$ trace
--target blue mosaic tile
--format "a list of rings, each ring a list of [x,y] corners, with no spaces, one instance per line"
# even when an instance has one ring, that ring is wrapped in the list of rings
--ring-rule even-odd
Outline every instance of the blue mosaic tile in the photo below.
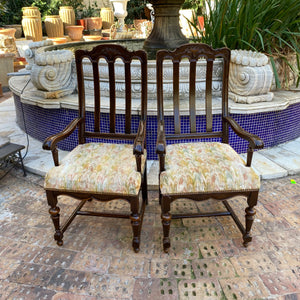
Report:
[[[272,147],[277,145],[294,139],[300,137],[300,103],[289,106],[286,110],[245,115],[243,114],[231,114],[232,117],[246,130],[262,138],[266,147]],[[47,137],[64,129],[72,120],[78,116],[77,110],[65,109],[44,109],[33,105],[21,104],[19,96],[14,95],[17,119],[17,123],[21,129],[28,132],[29,135],[41,141]],[[147,121],[147,147],[148,159],[152,160],[157,158],[155,151],[157,131],[157,116],[148,116]],[[247,151],[248,143],[239,137],[230,129],[229,140],[232,147],[239,153],[243,153]],[[58,144],[59,149],[70,151],[78,144],[78,133],[77,130],[63,141]],[[103,132],[109,132],[109,114],[105,113],[101,113],[100,123]],[[125,123],[125,115],[116,115],[116,131],[121,133],[124,129]],[[165,126],[167,133],[174,133],[174,126],[173,117],[167,116],[165,119]],[[213,115],[213,130],[218,131],[222,128],[221,115]],[[197,116],[196,121],[197,130],[204,131],[206,126],[205,116]],[[184,115],[181,119],[181,126],[182,132],[189,132],[189,118]],[[93,113],[87,111],[87,128],[93,130],[94,122]],[[139,120],[139,116],[132,116],[132,132],[136,132],[138,127]],[[26,129],[23,120],[22,108],[23,107],[26,124]],[[219,139],[208,139],[214,141]],[[88,140],[93,142],[93,139]]]

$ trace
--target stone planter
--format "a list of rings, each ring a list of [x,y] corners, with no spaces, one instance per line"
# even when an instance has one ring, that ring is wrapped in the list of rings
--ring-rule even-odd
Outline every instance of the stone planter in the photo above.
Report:
[[[53,15],[49,16],[46,16],[44,21],[47,35],[50,38],[59,37],[63,37],[64,33],[63,23],[59,15]]]
[[[249,103],[269,101],[273,100],[273,93],[270,91],[272,83],[273,73],[271,67],[268,62],[268,57],[264,54],[251,51],[239,50],[232,50],[231,53],[230,72],[229,77],[229,96],[234,102],[243,103]]]

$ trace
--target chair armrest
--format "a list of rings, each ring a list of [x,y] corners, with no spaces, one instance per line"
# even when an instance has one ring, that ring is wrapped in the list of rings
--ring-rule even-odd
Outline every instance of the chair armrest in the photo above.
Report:
[[[264,144],[261,138],[260,138],[256,135],[250,133],[244,130],[233,118],[229,117],[224,117],[225,121],[229,124],[235,133],[240,137],[248,141],[249,142],[247,154],[247,166],[251,166],[251,163],[254,149],[262,149],[264,146]]]
[[[233,118],[229,117],[224,117],[224,118],[229,124],[235,133],[242,138],[248,141],[249,142],[249,146],[253,149],[262,149],[264,146],[264,144],[261,138],[260,138],[256,135],[250,133],[244,130]]]
[[[158,125],[157,134],[156,151],[156,152],[158,155],[162,155],[166,153],[166,140],[165,135],[164,122],[160,121],[159,121]]]
[[[146,121],[140,121],[138,130],[137,135],[134,141],[133,151],[134,155],[141,155],[144,153],[144,149],[146,133]]]
[[[70,122],[64,130],[45,139],[45,140],[42,147],[44,150],[48,150],[52,151],[52,154],[55,166],[59,165],[57,148],[56,147],[57,143],[64,139],[73,133],[79,123],[83,121],[83,118],[77,118]]]

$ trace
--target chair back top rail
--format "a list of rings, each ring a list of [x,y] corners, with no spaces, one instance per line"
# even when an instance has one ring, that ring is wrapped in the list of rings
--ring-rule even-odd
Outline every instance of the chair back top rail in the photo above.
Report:
[[[131,97],[131,64],[133,60],[139,60],[141,68],[141,114],[140,116],[141,120],[146,121],[147,99],[147,56],[146,52],[142,50],[134,51],[130,51],[122,46],[113,44],[105,44],[97,46],[90,51],[86,50],[76,50],[75,56],[78,84],[79,110],[79,116],[85,118],[85,89],[84,80],[83,59],[86,58],[90,60],[92,64],[93,77],[94,81],[94,132],[88,131],[86,129],[83,121],[79,130],[79,136],[89,137],[106,138],[134,139],[136,135],[131,133],[131,123],[132,119],[131,108],[132,104]],[[116,84],[115,63],[117,59],[121,59],[124,63],[125,85],[125,124],[123,133],[116,133]],[[109,75],[109,103],[110,107],[109,114],[109,133],[101,132],[100,124],[101,112],[101,94],[99,81],[101,69],[99,67],[99,59],[103,59],[107,62]]]
[[[223,58],[222,96],[222,116],[228,116],[228,83],[230,56],[230,51],[228,48],[214,49],[208,45],[197,43],[183,45],[173,51],[169,50],[159,50],[156,57],[157,71],[157,84],[158,118],[162,123],[164,120],[164,103],[163,86],[164,82],[163,71],[163,62],[166,60],[171,60],[173,64],[173,100],[174,122],[174,134],[166,134],[166,139],[174,139],[181,138],[180,98],[179,88],[180,76],[180,64],[183,59],[189,59],[189,115],[190,135],[198,138],[217,137],[222,137],[227,136],[228,127],[223,122],[222,131],[217,132],[213,132],[212,99],[212,78],[214,62],[216,58]],[[197,133],[196,124],[196,71],[197,61],[202,58],[207,60],[206,69],[205,101],[206,119],[206,132]],[[183,134],[183,136],[189,136],[189,134]]]

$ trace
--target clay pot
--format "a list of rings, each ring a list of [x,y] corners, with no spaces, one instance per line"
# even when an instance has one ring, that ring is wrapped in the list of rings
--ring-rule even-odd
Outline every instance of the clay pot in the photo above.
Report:
[[[10,37],[15,38],[15,34],[16,30],[15,28],[0,28],[0,35],[5,35]]]
[[[56,37],[63,37],[64,34],[63,23],[59,15],[54,15],[50,16],[46,16],[44,21],[47,35],[49,38]]]
[[[59,10],[59,15],[61,19],[63,22],[65,33],[67,33],[66,31],[66,27],[68,26],[75,25],[75,14],[74,10],[72,6],[61,6]]]
[[[22,34],[22,25],[18,24],[13,24],[11,25],[3,25],[4,28],[12,28],[16,29],[16,31],[14,35],[15,38],[17,39],[21,38]]]
[[[100,15],[100,16],[102,20],[102,28],[105,29],[110,29],[112,25],[114,22],[114,14],[112,9],[108,7],[106,8],[101,8]]]
[[[54,45],[67,43],[67,41],[68,41],[66,37],[53,37],[55,38],[51,38],[48,40],[52,40],[52,41]]]
[[[92,17],[84,19],[86,20],[87,28],[89,30],[98,30],[102,28],[102,18],[100,17]]]
[[[66,26],[66,30],[68,35],[72,40],[73,41],[80,41],[82,38],[83,34],[82,34],[84,27],[79,25],[75,25],[71,26]]]
[[[23,16],[22,23],[23,31],[26,39],[30,39],[34,41],[41,41],[42,39],[42,26],[41,19],[37,17],[29,16]]]

